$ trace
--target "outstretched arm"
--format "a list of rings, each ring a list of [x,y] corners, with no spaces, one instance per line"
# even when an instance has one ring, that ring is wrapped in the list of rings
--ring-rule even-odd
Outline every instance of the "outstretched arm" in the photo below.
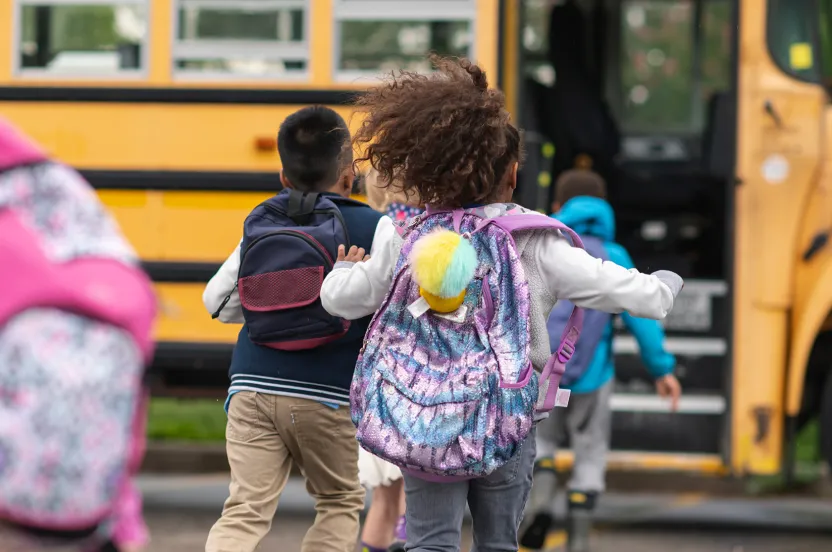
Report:
[[[684,285],[682,279],[673,272],[661,271],[648,275],[633,269],[629,270],[615,263],[594,258],[582,249],[574,247],[561,235],[549,232],[537,244],[537,263],[539,272],[550,294],[556,299],[566,299],[581,307],[613,313],[627,312],[634,316],[658,320],[665,318],[672,308],[676,296]]]
[[[652,377],[657,379],[672,373],[675,367],[676,361],[675,357],[664,349],[665,334],[662,327],[657,321],[648,319],[635,317],[627,313],[622,313],[622,320],[627,328],[637,341],[642,360]],[[634,269],[634,263],[626,250],[618,244],[607,244],[606,248],[609,255],[609,260],[627,269]]]

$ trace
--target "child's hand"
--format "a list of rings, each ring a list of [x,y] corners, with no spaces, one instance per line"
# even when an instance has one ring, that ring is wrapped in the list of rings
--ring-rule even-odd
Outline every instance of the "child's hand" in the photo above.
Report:
[[[684,281],[679,275],[673,272],[665,270],[661,270],[651,273],[655,276],[670,289],[675,299],[683,288],[684,286]]]
[[[656,380],[655,384],[657,392],[661,397],[671,399],[671,411],[675,412],[678,408],[679,401],[682,391],[681,385],[677,378],[672,373]]]
[[[368,261],[371,255],[365,254],[365,249],[354,246],[350,248],[349,252],[345,253],[345,245],[340,245],[338,249],[338,256],[337,261],[340,262],[342,261],[355,263]]]

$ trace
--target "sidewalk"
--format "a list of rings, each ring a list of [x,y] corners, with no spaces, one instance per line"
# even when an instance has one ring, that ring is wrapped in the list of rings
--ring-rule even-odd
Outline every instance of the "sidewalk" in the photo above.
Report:
[[[612,492],[603,496],[598,508],[598,521],[600,525],[650,526],[707,529],[794,530],[832,533],[832,501],[812,498],[722,498],[696,493],[679,494],[623,493]],[[219,514],[227,494],[228,477],[224,475],[168,476],[142,475],[138,481],[144,495],[146,508],[151,511],[173,509],[213,512]],[[291,478],[281,499],[279,510],[284,515],[314,515],[314,502],[306,493],[302,479]],[[557,506],[558,519],[563,519],[565,504],[562,497]]]

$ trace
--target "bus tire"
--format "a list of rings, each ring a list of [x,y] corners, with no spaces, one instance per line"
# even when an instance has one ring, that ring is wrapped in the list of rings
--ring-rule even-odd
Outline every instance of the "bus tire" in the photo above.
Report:
[[[832,471],[832,372],[828,372],[822,394],[819,419],[820,427],[820,448],[822,456],[827,462]]]

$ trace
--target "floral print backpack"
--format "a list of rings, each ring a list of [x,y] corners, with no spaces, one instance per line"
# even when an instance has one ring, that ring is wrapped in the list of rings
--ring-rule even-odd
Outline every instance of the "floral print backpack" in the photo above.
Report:
[[[133,469],[137,469],[143,447],[144,369],[153,353],[151,328],[155,313],[155,301],[149,281],[141,270],[134,253],[87,183],[72,169],[48,159],[44,153],[0,117],[0,282],[0,436],[0,520],[47,531],[91,532],[116,515]]]

